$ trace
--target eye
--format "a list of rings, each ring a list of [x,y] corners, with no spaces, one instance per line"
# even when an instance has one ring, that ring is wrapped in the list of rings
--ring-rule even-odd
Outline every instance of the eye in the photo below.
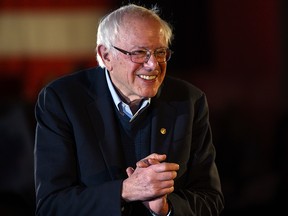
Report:
[[[145,50],[136,50],[134,51],[133,52],[132,50],[131,55],[140,56],[138,57],[143,57],[147,55],[147,51]]]
[[[166,49],[159,49],[161,50],[156,50],[155,53],[155,55],[160,56],[166,56],[166,51],[167,53]]]

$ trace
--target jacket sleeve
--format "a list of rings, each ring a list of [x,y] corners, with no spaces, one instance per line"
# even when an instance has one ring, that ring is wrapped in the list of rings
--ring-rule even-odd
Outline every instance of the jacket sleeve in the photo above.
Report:
[[[190,105],[192,106],[191,110],[193,110],[191,127],[192,129],[191,138],[187,139],[185,145],[185,149],[189,149],[187,154],[188,162],[186,162],[182,171],[183,175],[181,175],[175,183],[175,191],[167,196],[173,207],[173,215],[217,216],[219,216],[224,207],[224,198],[221,189],[220,180],[215,162],[215,158],[216,152],[212,140],[211,130],[209,122],[208,107],[207,101],[204,92],[195,102],[191,102]]]
[[[67,215],[71,216],[88,215],[121,215],[121,196],[122,180],[106,180],[94,185],[86,185],[80,180],[81,176],[76,152],[78,151],[72,131],[73,127],[65,110],[65,107],[57,94],[53,89],[48,87],[42,90],[37,101],[35,109],[35,114],[37,122],[35,140],[35,147],[34,152],[36,195],[36,215],[47,215],[60,216]]]

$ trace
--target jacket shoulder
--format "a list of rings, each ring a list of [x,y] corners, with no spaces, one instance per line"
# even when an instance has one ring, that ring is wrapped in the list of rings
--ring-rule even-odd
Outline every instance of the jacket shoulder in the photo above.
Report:
[[[100,73],[96,73],[101,70],[101,69],[94,67],[92,68],[84,69],[79,71],[73,72],[69,74],[59,77],[56,79],[47,84],[45,87],[59,88],[61,86],[65,83],[65,85],[80,83],[87,85],[92,81],[90,80],[95,80],[94,77],[96,77],[95,75]],[[104,71],[103,72],[104,74]]]
[[[96,67],[90,68],[74,72],[70,74],[65,75],[54,80],[44,86],[40,91],[38,97],[43,94],[44,96],[48,92],[52,92],[62,98],[75,99],[76,97],[81,98],[92,97],[96,94],[98,86],[103,86],[105,82],[102,81],[105,80],[105,73],[103,69]]]
[[[201,97],[206,94],[204,92],[203,90],[202,90],[198,87],[187,81],[176,77],[168,76],[167,76],[164,82],[162,91],[165,95],[166,94],[171,96],[169,97],[182,98],[192,97],[196,99]]]

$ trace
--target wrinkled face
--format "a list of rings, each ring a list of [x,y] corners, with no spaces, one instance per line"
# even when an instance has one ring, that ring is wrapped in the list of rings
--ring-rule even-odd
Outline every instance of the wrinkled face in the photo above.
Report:
[[[113,83],[123,96],[130,101],[137,100],[143,98],[151,97],[155,96],[159,88],[165,77],[167,62],[162,63],[158,63],[154,55],[152,54],[148,61],[140,64],[132,62],[129,55],[125,55],[112,47],[110,51],[107,55],[107,59],[105,63],[109,71]],[[130,52],[144,48],[149,50],[153,53],[155,49],[160,48],[167,47],[168,45],[165,40],[164,36],[159,23],[151,19],[127,18],[124,20],[125,26],[121,28],[117,41],[112,45]],[[114,55],[111,53],[114,52]]]

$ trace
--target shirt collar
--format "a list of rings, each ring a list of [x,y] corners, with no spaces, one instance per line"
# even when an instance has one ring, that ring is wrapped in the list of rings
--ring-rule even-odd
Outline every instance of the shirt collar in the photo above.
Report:
[[[151,102],[151,98],[149,98],[143,101],[138,111],[133,115],[131,110],[130,109],[129,105],[122,101],[115,89],[110,78],[109,73],[107,69],[105,69],[105,73],[108,86],[109,90],[111,94],[115,105],[118,111],[122,114],[126,114],[130,119],[131,122],[138,114],[139,114],[141,110],[147,106],[149,106]]]

